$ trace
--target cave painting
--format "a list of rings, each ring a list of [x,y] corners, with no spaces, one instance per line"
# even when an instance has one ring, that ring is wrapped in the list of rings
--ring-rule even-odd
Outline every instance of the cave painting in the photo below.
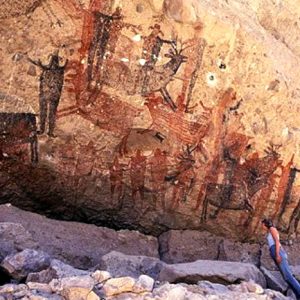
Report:
[[[163,26],[153,22],[146,35],[142,35],[143,27],[124,22],[126,18],[119,6],[114,11],[104,8],[100,0],[92,1],[84,15],[79,58],[71,60],[67,68],[73,71],[66,75],[66,79],[73,87],[67,90],[75,101],[72,106],[63,109],[58,112],[58,117],[63,117],[75,113],[102,129],[113,133],[120,142],[118,148],[122,154],[128,154],[126,150],[128,137],[133,130],[134,119],[147,107],[153,123],[147,128],[137,129],[142,131],[152,130],[162,147],[151,149],[153,154],[149,159],[145,155],[144,149],[134,148],[125,169],[118,152],[108,167],[111,199],[120,209],[126,196],[127,182],[130,186],[132,205],[145,202],[150,191],[154,207],[174,212],[189,204],[202,222],[214,221],[224,210],[247,211],[248,217],[242,224],[250,224],[252,216],[261,216],[265,208],[263,203],[272,193],[278,183],[279,187],[278,196],[274,205],[279,221],[283,221],[285,211],[289,208],[292,212],[287,229],[298,226],[300,218],[300,201],[291,203],[291,190],[299,170],[294,167],[292,162],[283,168],[278,149],[273,143],[266,150],[263,156],[252,147],[251,137],[245,135],[242,126],[234,129],[230,124],[233,116],[240,120],[242,116],[239,112],[243,99],[238,100],[234,88],[221,91],[215,107],[208,107],[204,99],[198,99],[194,92],[197,80],[200,75],[203,56],[207,44],[197,30],[191,39],[183,43],[175,38],[165,39]],[[53,53],[49,65],[43,65],[40,60],[31,62],[42,69],[40,80],[40,133],[45,132],[48,106],[49,104],[49,137],[54,135],[56,112],[63,87],[66,64],[60,66],[58,53]],[[122,61],[119,50],[123,29],[129,29],[143,40],[136,62],[128,64]],[[91,176],[93,165],[92,161],[85,162],[77,160],[76,175]],[[143,97],[145,107],[141,108],[113,93],[113,90],[123,93],[124,97],[135,95]],[[34,134],[31,143],[33,161],[37,161],[37,141],[32,119],[22,127],[30,127]],[[181,91],[176,96],[169,88],[170,80],[175,80],[178,73],[185,78],[180,81]],[[168,61],[163,64],[158,64],[159,56],[167,52]],[[166,152],[164,146],[166,141],[175,145],[171,152]],[[93,142],[86,146],[91,149],[91,157],[96,156]],[[209,150],[205,149],[207,142],[210,146]],[[281,167],[281,177],[277,174]],[[174,165],[169,163],[173,159]]]
[[[162,39],[158,34],[162,34],[159,24],[155,24],[152,31],[148,37],[144,38],[141,60],[144,60],[144,64],[140,65],[134,69],[130,69],[124,62],[112,59],[116,48],[119,35],[124,27],[131,28],[136,32],[137,26],[125,23],[123,20],[124,16],[121,13],[121,9],[117,8],[111,16],[98,12],[95,15],[93,38],[90,44],[88,56],[88,65],[87,69],[88,87],[90,87],[92,80],[95,85],[96,92],[90,96],[89,102],[93,102],[97,94],[101,91],[103,84],[123,90],[129,95],[140,94],[144,96],[152,92],[160,92],[166,102],[172,110],[176,110],[176,106],[166,88],[169,83],[177,72],[182,63],[188,58],[181,53],[185,50],[183,49],[178,50],[176,42]],[[169,52],[166,56],[170,58],[169,62],[161,66],[154,67],[159,55],[160,51],[163,44],[170,44]]]
[[[167,90],[167,86],[177,72],[182,63],[186,62],[186,57],[181,52],[185,49],[178,50],[176,46],[173,44],[169,51],[168,57],[171,59],[166,63],[152,68],[149,74],[150,66],[146,73],[144,71],[148,66],[139,66],[135,69],[130,69],[127,65],[122,62],[108,61],[107,64],[107,68],[103,74],[103,82],[109,86],[124,91],[129,95],[141,94],[146,95],[155,92],[160,92],[166,104],[174,111],[178,108]],[[147,85],[143,84],[147,80]]]
[[[140,198],[140,200],[143,204],[144,198],[144,193],[145,175],[147,163],[147,157],[143,155],[139,149],[138,149],[135,156],[132,156],[130,162],[129,167],[130,171],[130,175],[132,194],[132,200],[134,204],[137,202],[138,198]]]
[[[111,197],[114,203],[114,199],[116,198],[117,202],[117,207],[122,207],[122,200],[124,196],[124,190],[125,186],[123,180],[124,172],[124,168],[119,161],[118,157],[116,156],[113,162],[109,168],[109,173],[111,192]]]
[[[103,13],[98,11],[94,13],[94,28],[93,39],[91,43],[89,48],[88,59],[87,74],[88,86],[90,88],[93,81],[93,83],[95,88],[100,92],[103,82],[102,76],[104,72],[104,61],[108,59],[112,59],[118,42],[119,37],[123,28],[130,28],[136,33],[137,27],[131,24],[125,23],[121,8],[117,7],[115,11],[112,15],[107,15]]]
[[[159,148],[155,149],[154,154],[149,160],[150,170],[151,171],[152,189],[153,200],[155,207],[162,207],[163,210],[166,209],[165,197],[166,189],[165,177],[167,176],[168,170],[168,166],[167,153]]]
[[[30,58],[29,57],[29,61],[40,68],[41,68],[42,72],[40,76],[39,106],[40,110],[40,126],[39,133],[42,134],[45,132],[47,113],[48,115],[48,124],[49,128],[47,134],[51,137],[55,137],[54,132],[56,120],[56,115],[57,109],[61,95],[62,90],[64,81],[64,75],[65,69],[68,62],[67,59],[64,65],[60,66],[59,61],[60,58],[56,50],[51,56],[50,61],[48,65],[43,65],[41,60],[35,61]]]
[[[195,146],[194,148],[186,145],[186,149],[183,149],[182,153],[179,154],[177,158],[178,161],[175,170],[170,174],[168,174],[164,180],[171,181],[174,187],[173,188],[172,202],[170,208],[172,210],[176,210],[178,207],[180,202],[186,202],[188,194],[190,193],[194,186],[195,181],[195,177],[194,166],[196,161],[192,153],[196,148]]]
[[[281,174],[280,179],[278,185],[278,195],[275,204],[273,218],[276,219],[278,224],[282,231],[288,232],[292,231],[293,232],[296,230],[299,223],[300,217],[300,203],[299,198],[293,199],[292,194],[293,187],[297,176],[300,171],[298,168],[294,167],[294,154],[286,166],[281,166]],[[292,211],[292,212],[286,224],[285,217],[285,211]]]
[[[38,163],[38,144],[37,133],[36,118],[35,114],[31,113],[8,113],[0,112],[0,153],[3,158],[3,153],[6,147],[13,146],[26,143],[30,143],[31,157],[31,163]]]
[[[152,31],[149,36],[143,37],[144,41],[142,49],[141,62],[144,63],[141,68],[140,73],[136,79],[136,84],[141,84],[141,95],[147,95],[147,87],[155,65],[158,60],[163,44],[171,44],[176,42],[172,41],[166,40],[160,37],[160,35],[163,35],[159,24],[155,24],[153,27],[151,26]],[[172,108],[176,108],[175,103],[171,102]]]
[[[282,162],[279,155],[273,145],[266,150],[266,155],[260,158],[258,157],[257,152],[245,160],[245,162],[235,164],[233,169],[230,170],[230,176],[231,178],[230,183],[209,183],[207,188],[201,217],[205,221],[207,217],[207,206],[210,204],[217,207],[217,211],[211,216],[215,218],[221,209],[243,210],[246,209],[252,211],[254,209],[251,203],[252,197],[258,192],[267,186],[271,181],[271,177],[280,165]],[[226,180],[227,173],[223,178]]]

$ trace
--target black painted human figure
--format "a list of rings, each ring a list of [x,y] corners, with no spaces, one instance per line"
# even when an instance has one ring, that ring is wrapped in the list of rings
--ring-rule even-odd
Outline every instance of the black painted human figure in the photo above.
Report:
[[[92,81],[95,81],[95,84],[101,84],[101,79],[102,73],[101,69],[104,61],[104,59],[111,59],[115,52],[117,45],[119,37],[123,28],[130,28],[133,32],[137,33],[136,30],[140,27],[124,22],[124,17],[122,13],[122,9],[118,6],[112,15],[107,15],[101,12],[95,12],[94,29],[93,38],[90,45],[88,57],[87,76],[89,87]]]
[[[39,133],[43,134],[45,131],[47,115],[48,115],[48,123],[49,129],[47,133],[49,137],[55,137],[54,132],[56,120],[56,115],[57,109],[61,95],[62,90],[64,81],[64,75],[65,69],[68,62],[68,59],[62,67],[59,63],[60,58],[56,50],[51,56],[50,61],[48,65],[43,65],[39,58],[38,62],[29,58],[30,62],[42,69],[42,72],[40,76],[39,106],[40,108],[40,128]]]
[[[149,82],[151,74],[155,65],[158,60],[161,49],[164,43],[167,44],[174,44],[174,41],[165,40],[159,36],[164,34],[163,33],[159,24],[155,24],[153,27],[151,26],[152,31],[149,36],[143,37],[144,40],[143,47],[142,57],[141,58],[145,60],[145,64],[142,67],[139,75],[136,80],[142,79],[141,94],[145,96],[147,94],[146,89],[147,91],[147,86]]]

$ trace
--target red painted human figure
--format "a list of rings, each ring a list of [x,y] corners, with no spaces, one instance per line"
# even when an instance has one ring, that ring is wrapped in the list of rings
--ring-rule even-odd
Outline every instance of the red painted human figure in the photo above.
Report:
[[[130,165],[130,175],[132,191],[132,199],[135,204],[139,193],[140,200],[143,201],[144,199],[144,190],[145,174],[146,170],[147,160],[146,156],[142,155],[141,150],[138,149],[136,152],[136,155],[131,158]]]
[[[117,196],[118,205],[120,205],[124,194],[124,187],[123,178],[124,172],[123,168],[119,162],[118,157],[115,157],[115,158],[112,165],[111,165],[109,169],[110,176],[111,196],[113,200],[114,198],[115,192]]]
[[[157,206],[159,201],[161,204],[163,209],[165,209],[165,178],[167,174],[168,170],[167,163],[167,157],[165,151],[161,151],[161,149],[157,148],[154,152],[154,153],[153,157],[149,160],[151,176],[152,181],[153,195],[155,206]]]

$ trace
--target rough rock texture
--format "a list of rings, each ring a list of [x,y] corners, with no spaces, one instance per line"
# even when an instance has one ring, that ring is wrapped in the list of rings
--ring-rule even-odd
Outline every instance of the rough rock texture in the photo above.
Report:
[[[171,230],[166,232],[159,236],[160,251],[161,259],[167,263],[189,262],[194,261],[198,259],[217,260],[219,256],[219,250],[221,242],[224,240],[208,232],[203,232],[188,230]]]
[[[130,276],[136,278],[143,274],[147,275],[155,279],[157,279],[159,273],[160,273],[161,269],[164,264],[162,261],[157,258],[150,257],[144,256],[139,256],[127,255],[114,251],[102,256],[100,264],[95,267],[99,269],[107,271],[114,277]]]
[[[87,269],[96,265],[100,262],[101,256],[113,250],[119,251],[126,254],[137,255],[143,255],[153,257],[158,257],[158,243],[156,238],[151,236],[147,236],[135,231],[123,230],[119,231],[115,231],[111,229],[98,227],[94,225],[83,224],[75,222],[71,222],[52,220],[34,213],[26,212],[12,206],[6,205],[0,205],[0,220],[10,222],[14,221],[19,223],[30,233],[34,240],[38,242],[40,250],[44,251],[57,258],[65,262],[69,263],[78,268]]]
[[[11,223],[5,222],[7,223],[0,223],[0,238],[1,242],[0,251],[0,262],[7,256],[23,250],[27,248],[34,249],[38,247],[38,243],[33,239],[31,234],[27,231],[25,229],[21,224]]]
[[[38,272],[45,269],[49,266],[51,261],[50,257],[47,253],[30,249],[26,249],[18,253],[7,256],[1,263],[0,267],[13,277],[12,278],[19,280],[25,279],[28,275],[30,273],[34,272]]]
[[[159,275],[159,280],[163,281],[167,281],[173,283],[179,282],[196,283],[201,280],[208,280],[215,283],[227,284],[239,282],[252,280],[264,287],[266,286],[266,282],[264,277],[258,268],[251,264],[233,262],[213,261],[198,260],[194,262],[188,263],[177,264],[169,265],[164,265]]]
[[[260,268],[266,279],[266,281],[267,287],[273,290],[276,290],[281,292],[284,293],[287,291],[288,287],[287,283],[286,283],[282,277],[282,276],[279,271],[270,271],[263,267]]]
[[[218,300],[249,299],[274,300],[295,299],[289,289],[286,293],[292,298],[284,296],[276,291],[263,288],[267,282],[267,287],[285,292],[284,285],[279,281],[274,279],[274,273],[262,268],[263,274],[253,265],[244,263],[213,261],[197,261],[185,264],[168,265],[153,257],[125,255],[114,251],[102,256],[103,267],[108,270],[79,270],[56,259],[52,259],[47,254],[33,250],[26,249],[14,255],[15,248],[11,248],[12,254],[6,257],[2,262],[1,267],[5,268],[10,277],[4,278],[0,273],[0,285],[0,300],[14,299],[41,300],[100,300],[104,299],[111,300],[187,300],[211,299]],[[156,281],[157,276],[162,280],[168,280],[182,283],[176,284]],[[300,273],[297,267],[292,267],[293,271],[298,277]],[[21,280],[27,284],[15,284]],[[27,218],[29,222],[33,219]],[[212,280],[210,282],[202,279]],[[44,222],[45,218],[40,219]]]
[[[212,1],[204,0],[35,0],[1,1],[0,16],[0,62],[2,67],[0,76],[0,199],[2,203],[9,201],[24,208],[38,211],[56,217],[142,230],[147,233],[159,234],[169,229],[203,229],[245,240],[258,239],[260,230],[259,221],[263,216],[274,217],[284,233],[291,234],[300,232],[299,175],[300,164],[299,155],[299,79],[297,68],[300,59],[299,22],[300,9],[295,1],[251,0]]]
[[[87,271],[76,269],[58,260],[54,259],[51,262],[49,267],[39,272],[33,273],[29,273],[27,277],[26,282],[48,283],[53,279],[55,279],[67,277],[71,276],[88,275]]]
[[[261,253],[261,248],[259,244],[251,243],[253,244],[236,242],[233,241],[224,239],[220,247],[219,260],[231,261],[235,261],[248,263],[252,263],[256,265],[260,265]]]
[[[261,251],[259,245],[254,243],[250,244],[246,243],[241,243],[216,236],[206,231],[184,230],[170,230],[159,236],[160,255],[162,260],[168,263],[188,262],[200,259],[245,262],[249,262],[258,265],[260,264],[260,255]]]
[[[107,281],[100,291],[95,292],[84,286],[84,282],[75,281],[69,282],[69,286],[60,291],[53,291],[49,290],[49,286],[45,285],[30,283],[26,285],[7,284],[0,288],[0,299],[10,299],[23,297],[23,299],[42,300],[46,299],[55,300],[99,300],[101,299],[114,300],[183,300],[187,299],[192,300],[203,300],[207,299],[220,300],[277,300],[292,300],[293,298],[284,296],[280,293],[274,291],[262,289],[260,286],[251,282],[245,282],[239,285],[235,285],[225,286],[210,284],[206,282],[199,282],[199,285],[175,284],[164,283],[155,288],[151,288],[151,284],[142,288],[139,280],[135,281],[129,277],[124,277],[120,278],[115,278],[110,280],[113,285],[109,285]],[[139,284],[140,290],[134,290]],[[148,279],[150,284],[150,278],[146,278]]]

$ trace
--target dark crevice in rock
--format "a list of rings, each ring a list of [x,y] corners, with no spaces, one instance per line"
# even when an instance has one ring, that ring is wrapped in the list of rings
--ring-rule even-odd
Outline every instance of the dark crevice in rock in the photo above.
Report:
[[[226,260],[226,257],[224,247],[224,240],[221,240],[218,245],[217,254],[216,258],[214,259],[217,260]]]
[[[10,277],[0,266],[0,285],[5,285],[3,284],[11,283],[12,277]]]
[[[86,196],[83,189],[77,186],[73,181],[77,179],[79,183],[82,178],[71,178],[64,176],[53,170],[48,166],[40,164],[36,166],[29,164],[23,164],[15,160],[0,160],[0,204],[10,203],[15,206],[22,209],[40,214],[53,219],[71,221],[75,221],[107,227],[116,230],[124,229],[137,230],[145,234],[150,234],[156,236],[170,229],[159,221],[160,217],[154,216],[155,220],[150,220],[144,222],[144,215],[150,212],[134,206],[130,196],[130,189],[126,186],[125,191],[126,196],[122,199],[122,203],[112,208],[105,208],[105,203],[110,203],[108,195],[103,191],[96,201],[92,196]],[[146,191],[144,202],[148,205],[152,195]]]

